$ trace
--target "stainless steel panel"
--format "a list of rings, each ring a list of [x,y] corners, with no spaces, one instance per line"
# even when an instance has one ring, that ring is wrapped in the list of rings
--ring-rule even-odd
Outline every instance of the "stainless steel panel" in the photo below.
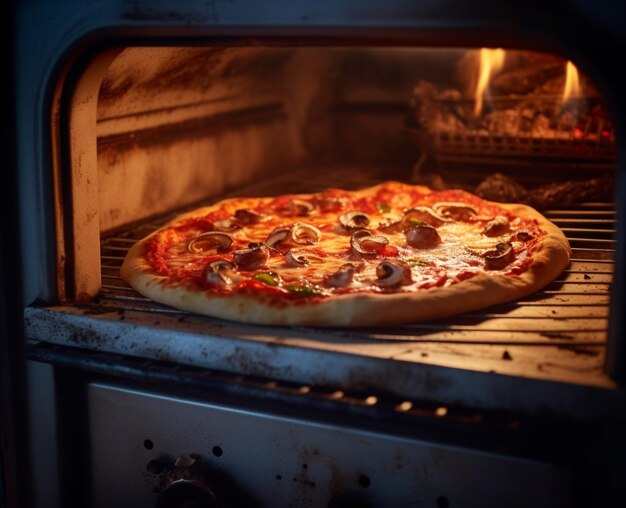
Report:
[[[226,473],[246,492],[264,506],[275,508],[288,507],[326,507],[333,496],[351,495],[373,507],[429,507],[450,505],[456,508],[500,506],[515,507],[558,507],[567,505],[568,478],[563,470],[548,464],[428,442],[363,431],[338,425],[320,424],[308,421],[123,389],[103,384],[91,384],[88,389],[91,459],[91,507],[153,507],[159,479],[145,470],[150,460],[167,457],[173,459],[182,454],[197,453],[205,457],[210,465]],[[223,453],[217,456],[212,452],[217,445]],[[146,449],[145,440],[151,440],[152,448]]]

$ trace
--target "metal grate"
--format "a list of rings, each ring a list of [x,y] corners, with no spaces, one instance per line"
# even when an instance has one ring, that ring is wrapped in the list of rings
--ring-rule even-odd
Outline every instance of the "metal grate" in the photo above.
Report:
[[[138,294],[119,277],[119,269],[130,246],[184,210],[179,210],[157,219],[151,219],[103,237],[101,248],[102,291],[94,302],[25,309],[26,337],[35,341],[78,349],[94,355],[108,353],[136,358],[148,366],[155,362],[168,362],[175,369],[195,368],[275,380],[310,387],[333,387],[333,393],[361,393],[395,397],[402,401],[423,400],[439,404],[469,406],[476,408],[543,414],[595,417],[608,414],[615,406],[615,390],[604,369],[611,283],[613,275],[615,212],[611,203],[586,203],[543,213],[563,229],[573,247],[571,265],[550,285],[526,298],[442,320],[393,327],[331,328],[256,326],[205,317],[161,305]],[[278,190],[282,193],[315,192],[328,185],[347,188],[358,188],[381,181],[380,167],[369,174],[363,168],[339,165],[324,169],[331,180],[314,179],[318,171],[305,170],[272,180],[267,179],[237,191],[237,195],[270,195]]]
[[[603,346],[606,340],[609,295],[612,279],[614,251],[615,211],[609,203],[587,203],[564,210],[550,210],[543,213],[564,231],[572,246],[572,259],[569,267],[553,282],[541,291],[515,302],[498,305],[479,312],[469,313],[449,319],[398,327],[346,329],[323,332],[373,339],[470,344],[544,344],[548,345],[563,344],[570,346]],[[135,242],[158,228],[173,216],[169,215],[159,220],[142,224],[128,231],[106,238],[102,242],[102,288],[100,304],[144,312],[185,316],[190,314],[154,302],[140,295],[120,278],[119,269],[128,250]]]

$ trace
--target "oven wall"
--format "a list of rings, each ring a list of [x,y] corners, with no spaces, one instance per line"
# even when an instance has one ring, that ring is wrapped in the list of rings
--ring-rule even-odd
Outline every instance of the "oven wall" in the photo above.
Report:
[[[125,224],[186,205],[297,167],[327,158],[332,132],[329,113],[338,61],[330,53],[314,49],[296,51],[279,48],[130,48],[121,52],[104,76],[98,100],[98,182],[100,229],[104,232]]]

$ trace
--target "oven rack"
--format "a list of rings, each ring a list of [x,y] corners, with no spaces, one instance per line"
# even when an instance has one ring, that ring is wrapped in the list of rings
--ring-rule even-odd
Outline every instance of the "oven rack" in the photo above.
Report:
[[[536,293],[522,299],[443,320],[391,327],[339,328],[283,327],[247,325],[196,315],[150,301],[129,287],[119,276],[119,267],[132,244],[161,226],[181,210],[103,237],[101,245],[102,291],[92,303],[26,309],[27,337],[38,341],[201,368],[218,370],[316,386],[339,386],[342,390],[373,391],[411,400],[435,400],[441,403],[515,411],[544,412],[547,408],[556,415],[587,413],[595,417],[614,407],[604,399],[618,396],[604,369],[614,254],[615,210],[611,203],[585,203],[543,213],[564,231],[573,248],[571,264],[553,283]],[[473,382],[482,387],[479,391],[467,389]],[[363,176],[355,178],[354,185],[363,185]],[[299,192],[297,186],[288,192]]]

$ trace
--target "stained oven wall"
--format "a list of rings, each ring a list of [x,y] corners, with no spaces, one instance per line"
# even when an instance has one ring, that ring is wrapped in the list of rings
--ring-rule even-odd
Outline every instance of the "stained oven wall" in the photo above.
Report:
[[[138,47],[122,50],[106,71],[99,91],[97,111],[99,221],[102,232],[250,184],[259,179],[271,178],[300,167],[343,161],[365,166],[402,167],[404,172],[393,176],[407,177],[420,154],[405,128],[412,87],[421,79],[435,79],[444,83],[451,82],[455,64],[463,50],[421,50],[417,48],[285,48],[199,47],[156,48]]]
[[[98,183],[100,226],[103,233],[124,224],[177,208],[269,176],[274,176],[325,157],[331,131],[328,113],[337,62],[327,53],[319,50],[294,51],[286,49],[224,48],[131,48],[121,52],[104,75],[98,101]]]

